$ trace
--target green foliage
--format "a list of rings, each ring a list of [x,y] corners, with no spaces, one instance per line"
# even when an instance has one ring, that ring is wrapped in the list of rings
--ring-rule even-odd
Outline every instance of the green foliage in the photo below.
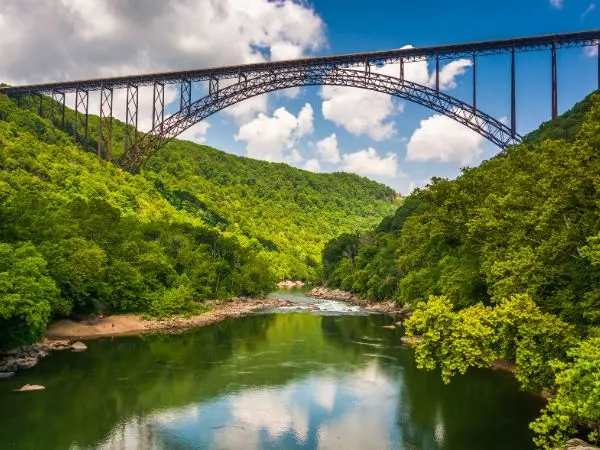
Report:
[[[540,445],[550,448],[576,432],[591,431],[590,439],[598,440],[600,414],[597,387],[599,374],[598,353],[591,351],[591,343],[574,350],[578,337],[594,335],[600,319],[600,120],[600,92],[591,95],[560,118],[544,125],[518,145],[472,169],[467,169],[455,180],[432,179],[430,185],[413,193],[392,217],[385,218],[375,230],[355,237],[358,247],[350,259],[338,252],[339,237],[326,245],[324,255],[324,281],[332,286],[346,288],[372,299],[394,298],[397,302],[416,304],[416,312],[407,324],[408,332],[422,335],[416,353],[419,366],[429,369],[439,367],[445,381],[471,367],[486,367],[497,357],[516,362],[515,376],[524,388],[557,391],[543,417],[534,425]],[[325,261],[329,252],[337,255],[327,266]]]
[[[569,352],[570,362],[555,362],[552,367],[558,372],[555,384],[555,394],[549,401],[541,416],[530,426],[537,434],[535,441],[537,445],[546,449],[551,449],[563,443],[579,430],[587,430],[586,438],[593,443],[600,443],[600,337],[592,337],[582,342]]]
[[[0,271],[0,348],[30,342],[38,338],[51,318],[98,311],[146,313],[162,317],[171,314],[190,314],[203,310],[202,300],[243,295],[262,295],[274,290],[276,281],[283,278],[314,279],[321,270],[317,260],[324,243],[336,234],[350,229],[355,225],[367,230],[393,209],[393,190],[367,179],[347,174],[314,174],[286,166],[242,158],[191,143],[176,141],[153,159],[142,175],[131,175],[72,144],[73,111],[66,110],[66,134],[33,112],[38,102],[23,108],[0,94],[0,243],[6,256]],[[114,157],[122,149],[124,124],[113,121]],[[98,118],[90,115],[90,137],[97,135]],[[50,99],[43,98],[45,111],[50,111]],[[92,139],[89,150],[97,145]]]
[[[59,292],[53,280],[47,275],[46,262],[34,245],[30,243],[10,244],[0,243],[0,348],[16,345],[22,342],[35,340],[40,338],[50,318],[52,307],[61,308],[62,304],[58,296]]]

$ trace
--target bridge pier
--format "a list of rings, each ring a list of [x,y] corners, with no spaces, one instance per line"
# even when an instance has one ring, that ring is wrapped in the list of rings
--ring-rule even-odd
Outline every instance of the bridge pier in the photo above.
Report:
[[[137,148],[138,120],[138,85],[127,84],[126,101],[126,118],[125,125],[124,148],[124,154],[127,155],[133,147],[135,152]]]
[[[111,161],[112,153],[112,127],[113,105],[113,88],[108,88],[103,86],[100,91],[100,110],[99,117],[98,140],[98,145],[97,154],[98,160],[102,159],[105,151],[108,162]]]
[[[435,62],[436,60],[435,73],[435,87],[436,93],[439,93],[440,89],[440,62],[439,55],[436,55]]]
[[[516,83],[515,60],[515,50],[516,49],[512,48],[511,53],[511,131],[513,138],[516,134]]]
[[[56,122],[54,111],[55,103],[59,103],[61,112],[61,128],[64,129],[65,123],[65,110],[66,96],[64,92],[56,91],[52,91],[51,95],[52,99],[51,106],[51,116],[50,118],[53,123],[57,123]]]
[[[551,50],[551,79],[552,77],[551,86],[551,96],[552,120],[558,116],[558,104],[557,81],[557,63],[556,44],[553,42]]]
[[[73,143],[78,142],[78,129],[83,127],[84,135],[83,146],[87,151],[88,141],[88,118],[89,98],[88,91],[83,89],[77,88],[75,92],[75,120],[73,130]]]
[[[180,90],[180,110],[185,111],[189,110],[191,103],[191,99],[192,83],[190,79],[185,79],[181,81]]]
[[[473,66],[473,73],[472,77],[473,87],[472,86],[473,94],[473,99],[472,104],[474,113],[477,109],[477,61],[475,52],[473,52],[472,60]]]
[[[153,85],[153,111],[152,126],[153,130],[158,125],[160,128],[161,133],[162,131],[164,119],[164,83],[155,81]]]

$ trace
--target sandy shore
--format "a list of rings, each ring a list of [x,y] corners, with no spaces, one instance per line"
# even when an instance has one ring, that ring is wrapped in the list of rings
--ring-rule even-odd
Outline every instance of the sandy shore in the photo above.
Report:
[[[238,317],[252,312],[258,309],[285,306],[289,306],[293,303],[286,300],[262,298],[260,299],[238,299],[212,304],[211,310],[196,316],[186,317],[172,317],[162,320],[153,319],[145,321],[140,315],[134,314],[119,315],[104,317],[82,322],[78,322],[71,320],[62,320],[52,323],[47,329],[45,335],[47,339],[87,339],[118,335],[165,331],[196,327],[211,324],[229,317]]]

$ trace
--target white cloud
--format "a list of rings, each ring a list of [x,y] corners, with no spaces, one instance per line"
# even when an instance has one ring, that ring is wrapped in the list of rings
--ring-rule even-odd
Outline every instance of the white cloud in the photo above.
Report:
[[[290,153],[287,159],[287,161],[291,164],[295,165],[303,161],[303,158],[298,149],[294,148]]]
[[[235,141],[245,141],[247,153],[249,157],[275,162],[291,161],[291,159],[299,157],[299,153],[294,154],[293,147],[299,138],[309,135],[313,130],[313,117],[311,104],[306,103],[297,116],[292,115],[285,107],[278,108],[271,117],[261,113],[254,119],[242,125],[234,137]]]
[[[466,59],[460,59],[452,61],[445,65],[440,70],[439,80],[440,82],[440,89],[453,89],[457,87],[456,80],[457,77],[465,74],[467,68],[473,66],[473,61]],[[430,78],[430,86],[435,86],[435,71]]]
[[[439,160],[443,162],[455,161],[465,165],[481,155],[484,138],[478,134],[447,116],[436,114],[420,122],[419,128],[415,130],[407,145],[407,161],[418,161]]]
[[[594,3],[590,3],[587,8],[582,14],[580,18],[581,22],[582,21],[586,18],[586,16],[592,12],[596,9],[596,4]]]
[[[316,147],[318,156],[325,162],[336,164],[340,162],[341,160],[338,147],[337,137],[335,133],[321,140],[316,143]]]
[[[180,139],[187,140],[201,144],[206,143],[206,136],[207,132],[210,127],[210,123],[203,121],[194,125],[186,130],[177,137]]]
[[[308,159],[304,165],[303,169],[308,171],[315,172],[320,172],[321,169],[319,161],[316,159]]]
[[[342,170],[352,172],[362,175],[369,176],[393,177],[397,175],[398,171],[397,158],[397,154],[389,153],[382,158],[373,147],[367,149],[342,155]]]
[[[549,0],[550,3],[554,8],[559,9],[563,7],[564,1],[565,0]]]
[[[586,56],[590,57],[594,57],[598,55],[598,46],[589,46],[584,49]]]
[[[319,48],[325,42],[323,21],[306,1],[287,1],[255,0],[250,2],[203,0],[148,0],[144,1],[90,0],[57,0],[45,1],[3,0],[1,26],[3,38],[0,42],[0,52],[3,60],[0,69],[0,81],[14,85],[21,84],[111,76],[169,70],[188,69],[263,61],[269,55],[276,59],[302,56]],[[267,109],[267,96],[263,95],[224,110],[240,123]],[[123,106],[126,101],[115,93],[115,116],[124,119],[117,107],[117,99]],[[47,42],[61,42],[50,47]]]
[[[394,100],[390,95],[357,88],[349,88],[341,86],[323,86],[321,90],[323,116],[355,135],[367,135],[378,142],[394,137],[396,129],[391,119],[394,113],[403,113],[404,105],[400,103],[394,108]],[[440,68],[440,89],[452,89],[456,87],[456,79],[465,73],[467,68],[472,65],[472,61],[465,58],[448,63]],[[435,73],[430,74],[427,61],[421,61],[404,64],[404,76],[406,80],[431,87],[435,84]],[[399,65],[389,64],[381,67],[372,67],[370,72],[399,77]],[[405,46],[404,48],[412,48],[412,46]]]

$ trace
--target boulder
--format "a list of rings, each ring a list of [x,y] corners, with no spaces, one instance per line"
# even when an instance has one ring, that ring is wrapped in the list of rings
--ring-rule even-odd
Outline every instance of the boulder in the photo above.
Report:
[[[70,345],[70,347],[73,351],[78,352],[85,351],[87,348],[87,346],[83,343],[79,341],[76,342]]]
[[[2,379],[6,379],[11,377],[15,375],[15,372],[0,372],[0,380]]]
[[[420,341],[420,337],[418,336],[408,336],[406,335],[401,337],[401,342],[405,344],[411,345],[415,345],[419,343]]]
[[[593,446],[585,442],[580,439],[571,439],[562,447],[555,450],[599,450],[598,447]]]
[[[45,387],[40,385],[33,385],[27,384],[25,385],[19,389],[15,390],[15,392],[21,392],[34,391],[45,390]]]
[[[19,370],[20,369],[29,369],[35,366],[38,362],[38,358],[35,356],[26,356],[28,357],[23,357],[16,360],[15,362]]]

